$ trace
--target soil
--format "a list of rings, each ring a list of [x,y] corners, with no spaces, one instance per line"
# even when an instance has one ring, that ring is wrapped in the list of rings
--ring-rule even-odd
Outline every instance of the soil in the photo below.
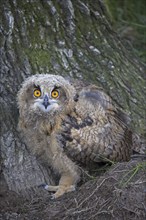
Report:
[[[31,198],[27,199],[14,192],[10,191],[1,190],[0,195],[0,220],[69,220],[112,220],[110,219],[118,220],[142,220],[146,219],[146,179],[145,175],[146,161],[137,158],[130,161],[131,162],[118,163],[114,165],[105,173],[93,179],[88,181],[77,188],[75,192],[68,193],[64,195],[60,198],[52,201],[50,194],[46,191],[41,189],[34,190],[34,192],[31,196]]]

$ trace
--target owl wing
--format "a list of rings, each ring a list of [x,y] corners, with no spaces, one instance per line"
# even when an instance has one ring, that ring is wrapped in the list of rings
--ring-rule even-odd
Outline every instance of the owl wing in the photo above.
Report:
[[[110,161],[108,160],[115,161],[127,160],[130,158],[132,141],[132,137],[131,132],[128,128],[127,123],[127,118],[126,114],[122,113],[119,109],[115,107],[110,97],[102,91],[94,87],[88,87],[80,92],[78,100],[76,103],[75,111],[70,115],[69,114],[63,123],[64,132],[62,132],[64,150],[69,157],[78,162],[87,165],[93,162]]]

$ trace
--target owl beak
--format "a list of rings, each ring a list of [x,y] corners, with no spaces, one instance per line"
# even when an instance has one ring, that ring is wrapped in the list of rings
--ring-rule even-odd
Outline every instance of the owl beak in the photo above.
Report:
[[[43,104],[45,107],[46,110],[49,105],[50,105],[48,96],[46,95],[45,95],[43,100]]]

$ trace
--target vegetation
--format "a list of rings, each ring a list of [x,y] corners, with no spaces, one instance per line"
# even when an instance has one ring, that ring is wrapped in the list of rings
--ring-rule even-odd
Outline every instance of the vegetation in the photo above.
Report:
[[[125,174],[120,182],[120,185],[123,187],[127,186],[130,182],[141,169],[144,170],[146,169],[146,161],[143,161],[138,163],[134,166],[136,167],[134,167],[127,172]]]
[[[135,50],[136,54],[141,58],[143,62],[146,62],[146,4],[145,0],[139,0],[141,1],[133,0],[106,0],[106,4],[108,8],[109,14],[110,12],[112,22],[114,27],[121,37],[129,41]]]

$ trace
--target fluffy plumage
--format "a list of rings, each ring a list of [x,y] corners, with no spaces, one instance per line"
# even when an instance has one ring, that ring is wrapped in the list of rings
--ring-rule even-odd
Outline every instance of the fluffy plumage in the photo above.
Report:
[[[19,127],[22,131],[28,146],[37,157],[40,157],[48,163],[60,176],[59,186],[48,186],[48,191],[56,191],[53,197],[58,197],[66,192],[74,190],[76,184],[80,178],[80,171],[78,165],[84,166],[88,168],[97,163],[108,160],[117,161],[128,161],[132,152],[132,133],[128,127],[127,122],[127,116],[115,107],[112,102],[111,98],[102,91],[97,89],[95,86],[90,86],[76,91],[75,87],[62,77],[55,75],[43,74],[45,75],[35,75],[26,79],[18,93],[18,103],[20,115],[19,120]]]

